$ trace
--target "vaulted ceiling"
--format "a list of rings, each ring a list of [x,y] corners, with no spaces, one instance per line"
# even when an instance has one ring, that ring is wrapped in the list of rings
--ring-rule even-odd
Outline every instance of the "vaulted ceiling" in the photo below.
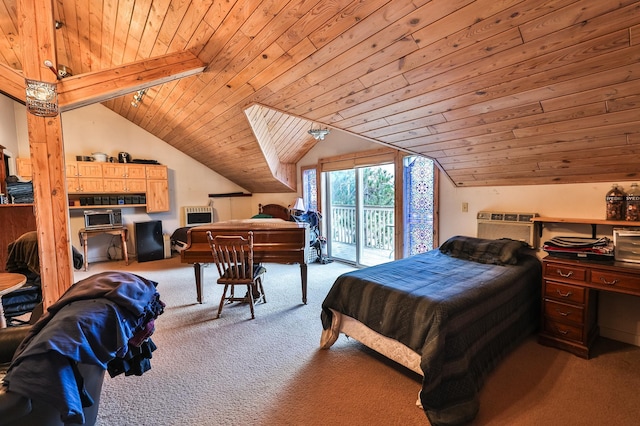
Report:
[[[149,87],[138,108],[131,107],[132,92],[103,101],[105,106],[251,192],[283,192],[295,190],[295,164],[317,142],[306,133],[312,123],[337,128],[392,147],[433,158],[457,186],[468,186],[620,181],[637,179],[640,159],[640,2],[625,0],[263,0],[55,0],[54,11],[57,64],[74,77],[186,50],[206,65],[201,73]],[[23,62],[16,0],[0,0],[0,65],[20,72]],[[0,79],[0,91],[9,94],[17,92]]]

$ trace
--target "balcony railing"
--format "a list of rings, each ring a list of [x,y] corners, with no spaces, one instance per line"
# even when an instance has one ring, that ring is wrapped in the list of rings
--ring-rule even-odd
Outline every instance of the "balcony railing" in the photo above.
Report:
[[[368,206],[364,206],[364,247],[393,251],[394,247],[394,207]],[[356,245],[356,211],[354,206],[338,205],[333,205],[331,211],[331,237],[333,242]]]

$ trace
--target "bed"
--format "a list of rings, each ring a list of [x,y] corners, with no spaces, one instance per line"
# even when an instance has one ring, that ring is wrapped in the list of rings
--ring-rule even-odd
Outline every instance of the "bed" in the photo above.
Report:
[[[291,221],[291,212],[289,208],[276,204],[267,204],[265,205],[259,204],[259,213],[254,218],[264,217],[265,218],[279,218],[287,221]]]
[[[403,259],[347,273],[337,278],[322,304],[322,326],[321,347],[328,350],[342,332],[423,376],[419,400],[431,425],[450,425],[463,424],[473,420],[479,410],[478,393],[486,376],[506,354],[536,329],[539,323],[540,306],[541,264],[534,252],[521,242],[507,239],[494,240],[457,236],[448,240],[438,249]]]

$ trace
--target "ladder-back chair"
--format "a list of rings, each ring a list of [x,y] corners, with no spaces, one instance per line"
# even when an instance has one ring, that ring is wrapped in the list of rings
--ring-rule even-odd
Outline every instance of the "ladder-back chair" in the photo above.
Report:
[[[240,236],[214,236],[207,230],[207,235],[219,276],[217,283],[225,286],[224,287],[218,310],[217,318],[219,318],[225,303],[242,302],[249,302],[252,320],[255,318],[254,305],[257,300],[261,300],[266,303],[263,285],[263,276],[266,270],[262,265],[253,263],[253,232],[249,232],[247,238]],[[235,297],[235,285],[241,285],[247,287],[247,294],[243,297]]]

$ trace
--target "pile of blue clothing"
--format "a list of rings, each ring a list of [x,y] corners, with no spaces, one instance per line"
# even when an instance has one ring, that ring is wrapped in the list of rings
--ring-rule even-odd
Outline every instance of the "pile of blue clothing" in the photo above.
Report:
[[[164,305],[156,289],[158,283],[130,273],[113,271],[97,274],[78,282],[69,288],[58,301],[49,307],[46,312],[33,327],[18,349],[4,379],[4,385],[11,391],[29,398],[51,404],[61,412],[61,419],[66,422],[83,423],[84,417],[82,407],[90,406],[94,403],[84,388],[83,380],[77,368],[77,364],[90,364],[99,366],[106,370],[111,362],[116,373],[141,374],[150,368],[149,360],[155,347],[150,337],[155,328],[155,319],[163,313]]]

